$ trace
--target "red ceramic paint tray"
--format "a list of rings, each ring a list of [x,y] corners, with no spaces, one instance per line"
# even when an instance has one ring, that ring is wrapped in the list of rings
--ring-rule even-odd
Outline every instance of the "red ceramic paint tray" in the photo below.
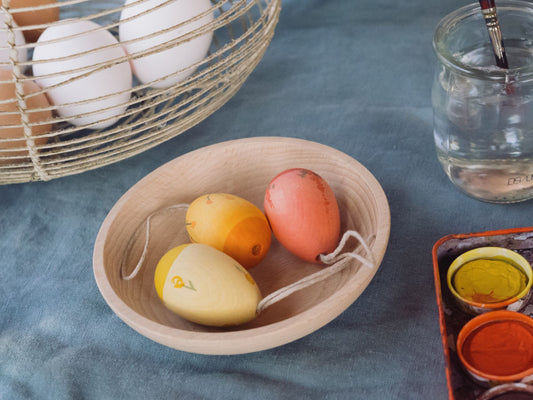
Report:
[[[457,307],[451,293],[447,287],[446,278],[447,269],[454,259],[464,252],[476,248],[488,246],[494,246],[507,248],[517,252],[533,264],[533,227],[465,234],[454,234],[443,237],[435,243],[432,253],[436,294],[439,312],[440,327],[445,358],[447,382],[450,400],[474,400],[488,389],[473,381],[462,366],[455,350],[457,336],[460,330],[473,316],[466,314]],[[526,306],[521,312],[533,318],[533,299]]]

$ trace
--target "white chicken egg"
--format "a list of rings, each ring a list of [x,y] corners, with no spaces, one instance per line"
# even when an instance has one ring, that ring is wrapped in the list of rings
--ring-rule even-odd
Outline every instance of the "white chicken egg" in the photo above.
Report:
[[[205,33],[190,40],[178,44],[179,38],[211,22],[214,18],[213,12],[206,12],[212,7],[211,0],[177,0],[161,5],[169,0],[126,0],[120,19],[119,37],[129,55],[133,57],[131,61],[133,72],[142,83],[157,88],[166,88],[182,81],[192,74],[196,69],[194,65],[206,57],[213,36],[212,32]],[[144,52],[152,51],[149,55],[137,57]],[[190,21],[203,13],[207,13],[200,18]]]
[[[11,69],[10,58],[11,50],[9,44],[9,35],[8,26],[6,22],[8,17],[5,11],[0,10],[0,21],[1,19],[0,28],[0,68],[5,69]],[[19,62],[24,62],[28,60],[27,49],[23,47],[18,47],[26,44],[22,31],[13,29],[15,44],[17,47],[17,58]],[[17,27],[16,23],[13,22],[13,28]],[[25,67],[21,68],[25,70]]]
[[[124,49],[110,32],[91,21],[76,20],[72,19],[67,23],[48,27],[40,36],[33,57],[33,70],[36,82],[42,87],[47,89],[47,94],[50,100],[57,108],[58,115],[78,126],[93,124],[87,128],[96,129],[106,128],[117,122],[126,109],[131,94],[132,82],[132,71]],[[109,66],[115,59],[117,64]]]

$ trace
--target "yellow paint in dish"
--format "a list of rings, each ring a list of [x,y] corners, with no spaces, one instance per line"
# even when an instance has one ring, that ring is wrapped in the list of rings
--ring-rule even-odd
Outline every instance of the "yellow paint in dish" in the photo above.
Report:
[[[460,267],[454,275],[453,280],[453,285],[457,293],[462,297],[467,300],[485,304],[488,303],[497,303],[517,296],[525,289],[528,279],[526,274],[509,262],[493,259],[477,259],[466,263]]]

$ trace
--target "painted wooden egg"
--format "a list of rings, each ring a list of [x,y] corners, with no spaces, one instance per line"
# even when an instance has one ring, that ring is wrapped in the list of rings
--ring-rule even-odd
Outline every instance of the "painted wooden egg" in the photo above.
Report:
[[[259,288],[249,272],[231,257],[209,246],[201,244],[185,244],[169,250],[161,259],[156,268],[154,282],[157,293],[167,308],[184,318],[190,321],[209,326],[231,326],[245,323],[255,318],[258,304],[262,298]]]
[[[338,205],[333,191],[324,179],[312,171],[300,168],[293,168],[285,171],[276,176],[270,183],[265,194],[264,209],[275,237],[288,250],[295,255],[309,262],[318,262],[319,255],[332,252],[338,246],[340,231],[340,215]]]
[[[270,247],[272,235],[268,221],[262,211],[252,203],[235,195],[222,193],[206,194],[198,198],[191,203],[186,214],[186,227],[191,241],[195,243],[203,243],[222,251],[235,259],[245,268],[249,269],[258,264],[266,255]]]

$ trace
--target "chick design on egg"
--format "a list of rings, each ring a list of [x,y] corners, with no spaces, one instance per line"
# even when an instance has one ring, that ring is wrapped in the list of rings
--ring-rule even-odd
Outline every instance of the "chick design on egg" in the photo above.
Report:
[[[180,288],[184,288],[196,291],[196,290],[193,284],[189,279],[187,283],[187,285],[184,281],[180,276],[173,276],[171,280],[175,288],[179,289]]]

